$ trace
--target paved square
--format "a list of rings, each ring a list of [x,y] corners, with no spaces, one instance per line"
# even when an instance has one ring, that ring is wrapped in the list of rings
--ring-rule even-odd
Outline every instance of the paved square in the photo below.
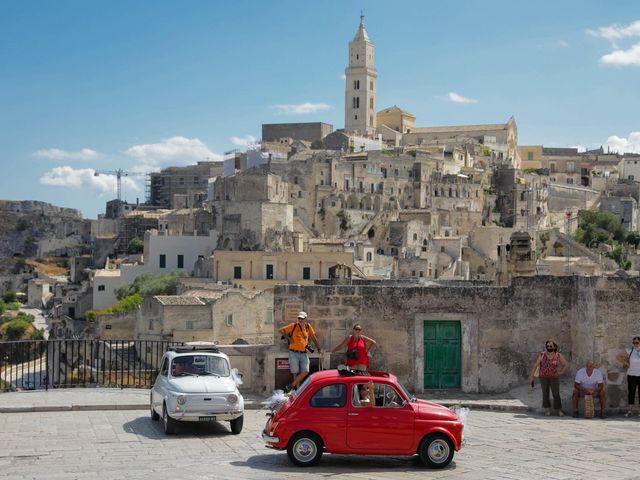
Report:
[[[2,443],[0,450],[0,477],[4,479],[182,479],[200,479],[345,478],[360,479],[397,478],[434,479],[438,478],[487,479],[615,479],[640,478],[640,470],[637,465],[640,420],[618,417],[605,420],[593,419],[549,418],[525,414],[472,411],[469,418],[468,443],[445,470],[430,470],[423,468],[417,458],[325,455],[316,467],[303,469],[292,466],[284,453],[265,448],[258,436],[265,422],[264,411],[246,411],[244,432],[238,436],[230,435],[227,424],[197,425],[182,425],[178,435],[168,437],[163,434],[159,423],[152,422],[145,411],[87,411],[80,412],[18,413],[0,414],[0,428]]]

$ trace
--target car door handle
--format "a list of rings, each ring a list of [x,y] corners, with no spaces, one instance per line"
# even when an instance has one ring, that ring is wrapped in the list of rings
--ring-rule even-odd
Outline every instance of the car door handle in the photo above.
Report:
[[[357,416],[360,414],[358,413],[348,413],[348,416]]]

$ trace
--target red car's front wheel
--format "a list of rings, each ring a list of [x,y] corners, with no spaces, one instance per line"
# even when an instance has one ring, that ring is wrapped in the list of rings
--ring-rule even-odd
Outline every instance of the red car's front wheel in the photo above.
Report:
[[[453,458],[455,450],[452,441],[446,435],[438,433],[428,435],[422,441],[419,450],[419,456],[424,465],[431,468],[443,468],[449,464]]]

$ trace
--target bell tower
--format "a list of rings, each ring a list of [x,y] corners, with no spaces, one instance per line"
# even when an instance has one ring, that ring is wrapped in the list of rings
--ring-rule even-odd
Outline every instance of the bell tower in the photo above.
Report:
[[[361,15],[359,28],[354,38],[349,44],[349,64],[345,71],[346,80],[345,91],[345,131],[373,138],[376,132],[376,105],[377,71],[374,65],[374,45],[369,39],[364,23],[364,15]]]

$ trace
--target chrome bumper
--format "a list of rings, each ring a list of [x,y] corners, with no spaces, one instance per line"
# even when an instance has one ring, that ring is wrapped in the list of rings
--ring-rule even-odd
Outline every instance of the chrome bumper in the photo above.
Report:
[[[279,443],[279,438],[277,437],[270,436],[263,432],[261,436],[263,441],[266,443],[270,444],[271,443]]]

